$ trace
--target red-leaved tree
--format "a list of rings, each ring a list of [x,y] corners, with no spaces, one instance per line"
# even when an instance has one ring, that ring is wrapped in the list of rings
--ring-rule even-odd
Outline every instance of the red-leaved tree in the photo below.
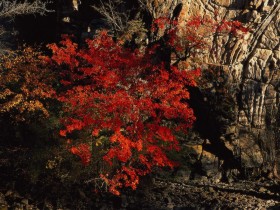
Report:
[[[134,50],[124,47],[123,43],[115,40],[104,31],[100,33],[93,39],[86,41],[86,47],[80,47],[65,36],[59,45],[53,44],[49,46],[53,53],[51,61],[58,65],[61,72],[61,82],[63,86],[59,99],[65,104],[64,109],[65,115],[61,120],[64,127],[59,134],[68,139],[76,138],[78,133],[83,133],[81,143],[70,146],[70,151],[81,158],[84,165],[95,164],[101,164],[110,166],[99,169],[100,177],[106,182],[110,192],[117,195],[122,187],[130,187],[134,190],[139,182],[139,177],[151,172],[154,167],[173,167],[177,164],[167,157],[166,152],[170,150],[179,150],[179,144],[176,138],[176,132],[186,132],[192,125],[195,119],[192,109],[188,105],[189,93],[187,87],[196,85],[196,79],[200,74],[200,69],[190,70],[177,68],[179,61],[187,59],[193,49],[202,49],[207,46],[203,38],[190,33],[188,37],[185,33],[183,42],[179,42],[178,23],[167,19],[160,19],[155,21],[152,30],[164,30],[162,39],[158,39],[143,50]],[[209,23],[196,19],[189,23],[187,31]],[[171,58],[173,51],[180,51],[180,56]],[[217,32],[220,26],[211,22]]]

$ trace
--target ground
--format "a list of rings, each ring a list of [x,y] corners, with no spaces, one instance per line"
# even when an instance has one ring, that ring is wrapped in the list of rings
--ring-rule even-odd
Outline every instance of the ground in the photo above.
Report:
[[[143,186],[135,191],[125,191],[122,195],[117,197],[107,196],[99,196],[98,200],[94,194],[91,201],[85,194],[82,202],[77,205],[73,203],[67,207],[61,206],[55,206],[45,201],[44,206],[38,201],[22,196],[14,190],[3,191],[0,195],[0,210],[11,209],[15,209],[19,210],[24,209],[73,209],[75,205],[75,209],[89,209],[112,210],[176,210],[199,209],[252,209],[256,210],[267,209],[280,209],[280,196],[279,183],[275,181],[271,180],[245,181],[241,181],[229,183],[213,183],[207,180],[195,180],[181,181],[167,180],[153,177],[148,186]]]

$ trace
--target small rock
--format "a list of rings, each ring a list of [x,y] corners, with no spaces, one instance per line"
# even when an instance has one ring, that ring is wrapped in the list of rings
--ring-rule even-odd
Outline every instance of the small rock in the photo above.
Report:
[[[258,203],[257,206],[259,208],[263,207],[263,204],[262,203]]]
[[[13,192],[12,190],[8,190],[5,194],[5,196],[10,196],[14,193]]]
[[[235,199],[234,197],[234,201],[236,204],[239,200],[239,198],[237,196]]]
[[[28,199],[22,199],[21,202],[22,204],[26,205],[30,204],[29,203]]]
[[[170,203],[167,205],[167,207],[168,209],[173,210],[174,209],[174,205]]]
[[[208,191],[209,189],[209,192],[214,193],[215,191],[213,187],[209,187]]]
[[[8,210],[8,205],[0,203],[0,209],[3,210]]]
[[[263,193],[267,191],[267,189],[263,187],[260,187],[258,191],[262,193]]]

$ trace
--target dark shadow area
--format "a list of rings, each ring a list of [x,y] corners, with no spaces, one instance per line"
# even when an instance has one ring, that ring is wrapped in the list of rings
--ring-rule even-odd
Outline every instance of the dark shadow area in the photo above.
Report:
[[[17,42],[20,44],[25,43],[30,44],[34,44],[49,43],[54,42],[57,40],[59,32],[59,28],[57,23],[58,21],[58,12],[56,11],[55,10],[57,6],[55,1],[52,3],[48,4],[48,8],[49,10],[53,10],[53,12],[50,12],[43,16],[37,15],[31,15],[17,16],[14,21],[14,27],[18,34],[17,35]]]
[[[191,87],[189,90],[191,96],[190,97],[189,103],[193,110],[196,117],[196,121],[194,125],[194,130],[198,132],[202,138],[210,140],[210,144],[203,144],[203,148],[204,150],[213,154],[221,160],[225,160],[224,161],[223,167],[225,171],[229,169],[235,168],[241,170],[240,161],[235,158],[232,151],[227,148],[224,143],[220,138],[224,130],[224,126],[223,122],[219,121],[218,118],[221,113],[216,113],[209,103],[205,100],[205,96],[201,93],[199,89]]]

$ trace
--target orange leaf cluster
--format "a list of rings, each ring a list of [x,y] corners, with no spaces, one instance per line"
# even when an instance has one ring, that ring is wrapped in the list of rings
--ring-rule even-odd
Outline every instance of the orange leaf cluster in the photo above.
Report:
[[[46,63],[41,58],[41,53],[29,47],[22,50],[17,50],[14,54],[4,55],[0,58],[0,114],[8,116],[14,122],[31,121],[35,119],[45,118],[49,116],[48,106],[47,101],[55,97],[55,91],[52,87],[54,80],[53,73],[46,67]]]

